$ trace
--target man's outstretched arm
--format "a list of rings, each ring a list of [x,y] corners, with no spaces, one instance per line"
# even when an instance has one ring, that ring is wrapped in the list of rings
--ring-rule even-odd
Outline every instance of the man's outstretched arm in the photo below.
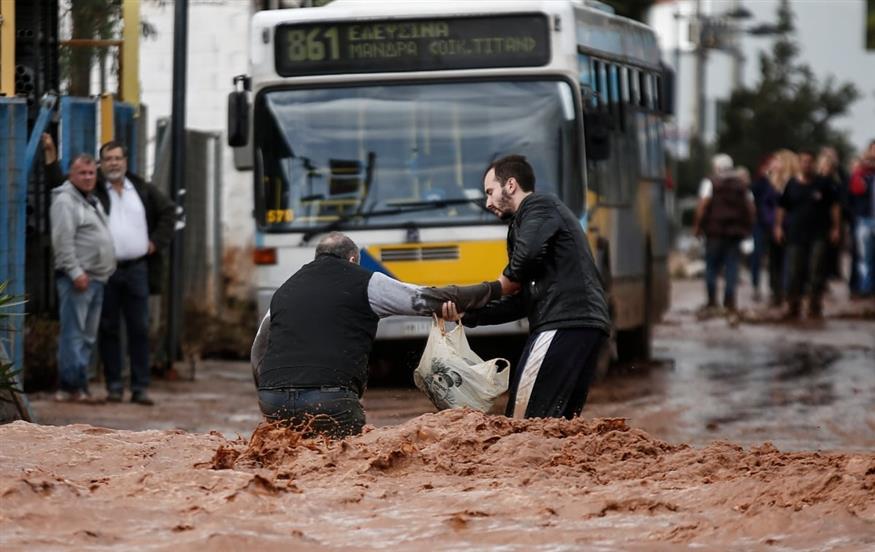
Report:
[[[461,311],[479,309],[491,301],[501,297],[501,284],[497,281],[468,286],[456,286],[432,287],[418,286],[398,281],[381,273],[374,273],[371,278],[368,289],[369,302],[373,311],[381,318],[392,315],[430,316],[434,313],[440,315],[442,304],[448,301],[454,302]]]

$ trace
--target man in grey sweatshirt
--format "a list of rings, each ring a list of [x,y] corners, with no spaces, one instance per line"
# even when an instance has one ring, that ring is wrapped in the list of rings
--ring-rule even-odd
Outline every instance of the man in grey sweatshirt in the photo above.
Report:
[[[58,296],[60,331],[58,346],[58,366],[60,385],[56,400],[88,401],[90,397],[88,389],[88,371],[99,325],[105,283],[116,269],[116,261],[106,213],[93,193],[96,185],[97,166],[94,158],[86,153],[73,158],[67,182],[53,190],[50,214],[51,220],[51,232]]]

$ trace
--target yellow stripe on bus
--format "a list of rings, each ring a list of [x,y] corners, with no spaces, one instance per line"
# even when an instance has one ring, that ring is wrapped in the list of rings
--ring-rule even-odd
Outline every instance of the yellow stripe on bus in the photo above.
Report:
[[[466,285],[480,283],[484,281],[496,280],[507,263],[506,241],[501,240],[454,242],[434,242],[410,244],[386,244],[367,247],[368,252],[399,280],[420,285],[441,286],[453,284]],[[458,259],[434,260],[399,260],[383,261],[382,249],[390,249],[394,251],[405,249],[453,248],[458,247]]]

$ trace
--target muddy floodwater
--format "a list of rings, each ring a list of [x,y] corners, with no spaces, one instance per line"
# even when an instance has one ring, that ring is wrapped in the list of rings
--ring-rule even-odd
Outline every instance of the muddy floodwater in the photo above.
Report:
[[[303,440],[292,431],[260,424],[249,368],[243,363],[209,361],[198,365],[195,381],[155,381],[153,409],[128,403],[91,405],[52,403],[45,394],[31,397],[38,424],[19,422],[0,427],[0,548],[6,550],[62,549],[242,549],[557,550],[661,550],[685,547],[709,550],[875,550],[875,324],[868,304],[848,303],[837,293],[826,302],[826,320],[789,325],[772,322],[767,312],[751,311],[737,328],[721,318],[700,320],[694,311],[701,299],[701,282],[675,282],[672,310],[656,331],[654,362],[622,366],[593,388],[582,419],[515,421],[472,411],[435,412],[421,392],[407,388],[371,388],[364,398],[370,426],[364,435],[338,442]]]

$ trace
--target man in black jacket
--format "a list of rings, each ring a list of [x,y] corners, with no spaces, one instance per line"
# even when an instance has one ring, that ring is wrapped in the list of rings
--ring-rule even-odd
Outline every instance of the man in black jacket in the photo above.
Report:
[[[359,433],[366,421],[360,400],[366,386],[369,354],[376,334],[379,319],[391,315],[412,315],[427,316],[440,311],[444,301],[454,301],[464,308],[478,308],[501,296],[501,287],[497,281],[471,286],[424,287],[407,284],[359,266],[359,249],[350,238],[340,232],[331,232],[317,244],[315,259],[291,276],[274,294],[268,312],[262,321],[252,347],[251,358],[261,411],[268,420],[283,420],[312,434],[340,437]]]
[[[123,358],[119,330],[121,316],[124,316],[127,333],[127,344],[131,362],[131,402],[147,405],[155,404],[148,394],[150,375],[148,327],[148,299],[150,293],[160,293],[163,252],[168,248],[174,232],[175,218],[175,204],[155,186],[127,170],[127,149],[119,142],[109,141],[100,148],[100,171],[94,193],[107,213],[118,266],[105,288],[99,335],[99,349],[104,368],[109,402],[120,402],[123,398],[124,383],[121,376]],[[54,145],[50,136],[45,134],[43,140],[47,170],[50,181],[63,181]]]
[[[534,194],[535,178],[532,168],[523,156],[511,155],[493,162],[484,175],[484,186],[488,208],[501,219],[510,221],[507,240],[509,262],[500,277],[504,298],[487,304],[483,309],[465,312],[460,322],[469,327],[508,322],[527,316],[531,333],[520,360],[512,371],[506,415],[519,418],[552,417],[572,418],[580,413],[585,403],[600,351],[610,331],[611,324],[606,300],[589,246],[578,218],[556,197],[550,194]],[[444,304],[443,318],[452,319],[458,317],[456,304]]]

